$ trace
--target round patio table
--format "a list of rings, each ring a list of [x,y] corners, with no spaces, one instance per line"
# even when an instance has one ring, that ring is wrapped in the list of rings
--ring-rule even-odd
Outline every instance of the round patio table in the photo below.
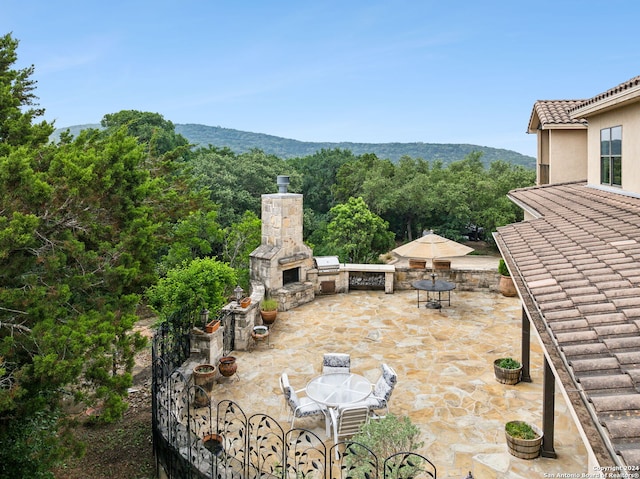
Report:
[[[335,407],[355,403],[363,400],[371,394],[372,390],[372,385],[365,377],[352,373],[332,373],[328,374],[324,374],[313,379],[307,384],[306,391],[308,397],[318,403],[330,407]]]
[[[426,280],[421,280],[413,282],[412,285],[417,291],[417,307],[420,307],[420,291],[427,291],[426,308],[441,309],[443,301],[447,301],[447,303],[450,307],[450,292],[456,287],[455,283],[449,282],[442,280],[437,280],[434,278]],[[445,299],[442,298],[442,293],[448,293]],[[431,293],[434,293],[433,298],[431,297]],[[437,293],[437,298],[436,300],[435,293]]]
[[[372,393],[372,384],[365,378],[359,375],[351,373],[331,373],[324,374],[313,379],[307,384],[306,391],[307,396],[314,401],[331,409],[335,409],[341,406],[356,403],[365,399]],[[331,416],[327,410],[326,419],[326,433],[327,437],[331,437],[330,429],[331,425]]]

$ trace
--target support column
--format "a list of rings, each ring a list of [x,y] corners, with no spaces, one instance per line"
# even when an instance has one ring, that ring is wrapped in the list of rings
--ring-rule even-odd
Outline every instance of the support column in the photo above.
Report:
[[[521,357],[522,367],[521,382],[532,382],[530,375],[530,322],[526,313],[524,306],[522,308],[522,317]]]
[[[546,356],[544,356],[544,371],[543,400],[543,412],[542,416],[543,424],[543,438],[541,456],[549,458],[556,458],[557,455],[554,449],[554,421],[555,399],[555,377]]]

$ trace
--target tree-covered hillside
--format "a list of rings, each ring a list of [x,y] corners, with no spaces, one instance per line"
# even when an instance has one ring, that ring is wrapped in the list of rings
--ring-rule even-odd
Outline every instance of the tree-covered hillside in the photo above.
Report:
[[[357,155],[373,153],[378,157],[396,162],[404,156],[432,161],[439,160],[446,164],[463,159],[473,152],[483,152],[482,160],[485,165],[497,160],[502,160],[508,163],[534,169],[535,165],[535,158],[510,150],[467,144],[445,144],[414,142],[410,143],[364,143],[342,142],[305,142],[259,133],[255,133],[221,127],[198,124],[175,124],[175,132],[182,135],[195,145],[206,147],[210,145],[218,147],[227,147],[238,154],[254,149],[259,149],[269,155],[274,155],[284,159],[309,156],[321,150],[338,149],[348,150]],[[79,125],[68,128],[75,136],[81,129],[91,127],[100,128],[96,125]],[[56,130],[56,136],[67,128]]]

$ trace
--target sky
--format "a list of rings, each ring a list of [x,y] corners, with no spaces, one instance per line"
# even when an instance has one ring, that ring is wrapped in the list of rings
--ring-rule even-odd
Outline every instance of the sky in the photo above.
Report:
[[[525,155],[536,156],[536,136],[525,133],[535,100],[590,98],[640,74],[639,3],[635,0],[444,1],[323,0],[236,0],[100,0],[0,0],[0,35],[10,33],[19,41],[17,69],[34,65],[39,105],[47,110],[44,117],[58,128],[98,122],[107,114],[125,110],[156,112],[175,124],[194,123],[268,134],[302,141],[387,143],[391,142],[462,143],[514,150]]]

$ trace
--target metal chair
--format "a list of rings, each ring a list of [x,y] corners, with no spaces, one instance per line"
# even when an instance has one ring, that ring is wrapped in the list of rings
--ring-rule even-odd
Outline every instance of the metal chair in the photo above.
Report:
[[[355,406],[367,406],[372,414],[372,418],[384,417],[379,415],[374,411],[385,410],[387,414],[389,411],[389,401],[393,391],[397,382],[397,374],[393,369],[384,362],[381,366],[382,373],[373,387],[373,391],[371,395],[364,400],[355,404]]]
[[[294,428],[295,418],[300,418],[314,416],[323,416],[326,420],[326,407],[317,403],[305,396],[301,397],[297,394],[304,391],[304,389],[296,391],[290,385],[287,374],[283,373],[280,378],[280,386],[286,402],[289,407],[289,414],[291,418],[291,428]]]
[[[350,373],[350,355],[343,353],[324,353],[323,358],[322,370],[323,374],[342,373]]]
[[[366,424],[369,418],[369,407],[365,406],[349,406],[342,408],[333,408],[329,409],[331,418],[335,448],[336,458],[338,458],[338,453],[337,446],[341,438],[350,437],[359,432],[362,425]]]

